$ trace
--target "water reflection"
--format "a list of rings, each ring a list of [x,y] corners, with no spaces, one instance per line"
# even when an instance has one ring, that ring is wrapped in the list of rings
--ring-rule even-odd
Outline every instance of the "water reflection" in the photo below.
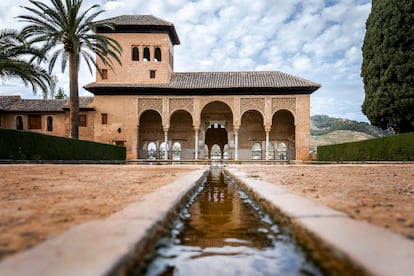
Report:
[[[310,264],[287,235],[280,233],[278,225],[274,223],[246,193],[226,179],[224,177],[220,169],[212,169],[202,191],[189,207],[182,211],[171,232],[171,236],[164,239],[156,257],[148,267],[147,275],[302,275],[320,275],[319,271]]]

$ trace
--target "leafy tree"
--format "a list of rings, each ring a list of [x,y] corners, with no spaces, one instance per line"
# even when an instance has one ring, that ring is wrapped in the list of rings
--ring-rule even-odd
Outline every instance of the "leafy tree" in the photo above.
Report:
[[[414,0],[373,0],[371,12],[366,23],[366,34],[362,49],[363,55],[363,62],[361,72],[363,78],[365,90],[365,100],[362,106],[362,110],[367,116],[371,123],[384,129],[391,128],[397,133],[401,133],[414,131],[414,13]]]
[[[106,23],[98,23],[93,21],[104,11],[94,11],[100,5],[94,5],[82,11],[82,0],[51,0],[49,4],[42,1],[30,0],[32,7],[27,6],[23,7],[30,14],[18,16],[21,21],[29,24],[23,28],[22,33],[34,43],[41,43],[43,52],[46,53],[52,52],[49,62],[49,71],[52,71],[59,57],[61,60],[61,68],[63,73],[68,63],[69,71],[71,138],[78,138],[79,122],[79,104],[78,81],[79,67],[81,58],[85,61],[91,73],[93,67],[97,67],[96,61],[94,53],[100,58],[105,66],[113,68],[112,60],[122,63],[119,57],[122,51],[120,44],[114,39],[96,33],[96,29],[101,26],[113,29],[113,25]]]
[[[39,88],[46,93],[53,84],[53,81],[48,72],[38,65],[33,62],[32,58],[37,58],[42,59],[43,57],[42,52],[25,42],[23,38],[18,33],[16,30],[0,30],[0,78],[20,78],[27,85],[31,85],[34,93],[36,94],[36,89]]]
[[[66,95],[64,90],[61,86],[57,91],[56,96],[55,94],[55,99],[67,99],[67,95]]]

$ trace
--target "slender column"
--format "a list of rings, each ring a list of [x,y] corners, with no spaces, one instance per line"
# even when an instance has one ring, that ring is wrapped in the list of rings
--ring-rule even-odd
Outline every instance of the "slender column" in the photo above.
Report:
[[[238,160],[238,130],[240,129],[235,127],[234,129],[234,133],[235,137],[234,136],[235,144],[235,160]]]
[[[165,144],[164,153],[164,160],[168,160],[168,130],[164,130],[164,136],[165,136],[164,140]]]
[[[198,138],[199,129],[197,128],[194,129],[195,133],[195,141],[194,145],[196,146],[194,146],[195,154],[194,159],[197,160],[198,160],[198,156],[199,142],[199,136]]]
[[[268,160],[269,160],[269,133],[270,132],[266,131],[266,139],[265,148],[266,146],[265,151],[265,159]]]

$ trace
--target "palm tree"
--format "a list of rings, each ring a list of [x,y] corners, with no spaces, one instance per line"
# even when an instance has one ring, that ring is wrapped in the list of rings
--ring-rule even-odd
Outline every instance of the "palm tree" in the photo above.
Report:
[[[30,0],[33,7],[22,7],[30,13],[27,15],[22,15],[17,18],[29,24],[22,29],[22,34],[33,43],[41,43],[43,52],[46,53],[52,52],[49,62],[49,71],[52,71],[59,57],[61,61],[61,69],[64,73],[67,63],[69,66],[69,74],[71,137],[78,139],[79,119],[79,109],[78,78],[80,59],[84,59],[91,73],[93,67],[97,68],[96,60],[94,53],[101,59],[103,64],[109,68],[113,68],[112,60],[116,60],[120,65],[121,63],[119,56],[122,52],[122,48],[116,40],[96,33],[98,27],[114,28],[112,24],[94,22],[97,16],[101,14],[104,10],[94,11],[100,5],[94,5],[82,11],[82,0],[51,0],[51,4],[46,4],[40,1]],[[97,73],[101,73],[99,69]]]
[[[32,62],[34,58],[42,59],[43,57],[42,53],[31,45],[26,43],[18,33],[16,30],[9,30],[5,29],[0,31],[0,78],[20,78],[26,85],[30,84],[35,94],[38,87],[42,90],[42,93],[46,93],[53,84],[53,80],[45,69]]]

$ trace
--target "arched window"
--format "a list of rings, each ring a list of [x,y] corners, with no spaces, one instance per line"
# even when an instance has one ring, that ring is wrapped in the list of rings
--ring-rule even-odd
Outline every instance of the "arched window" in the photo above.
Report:
[[[135,61],[139,61],[139,51],[138,46],[137,48],[136,46],[132,48],[132,60]]]
[[[165,157],[165,149],[167,152],[167,159],[168,157],[168,153],[169,149],[168,144],[167,144],[164,142],[162,142],[160,146],[160,159],[164,159]]]
[[[47,131],[53,131],[53,118],[50,116],[48,116],[47,119]]]
[[[144,47],[143,56],[143,61],[150,61],[150,51],[149,47]]]
[[[21,130],[23,130],[23,121],[21,116],[17,116],[16,119],[16,129]]]
[[[181,144],[179,142],[175,142],[173,145],[172,150],[172,160],[180,160],[181,158],[181,153],[182,149],[181,148]]]
[[[223,158],[224,160],[228,160],[229,158],[229,147],[227,143],[225,146],[224,144],[223,154]]]
[[[272,142],[269,142],[268,149],[268,158],[269,160],[273,160],[275,159],[275,155],[274,146]]]
[[[255,160],[259,160],[263,159],[261,157],[261,144],[257,142],[252,145],[252,159]]]
[[[285,143],[281,142],[277,144],[277,159],[280,160],[286,160],[287,158],[287,147]]]
[[[221,159],[221,149],[219,145],[218,144],[214,144],[211,149],[211,159]]]
[[[157,147],[155,143],[154,142],[150,142],[148,145],[147,149],[148,151],[148,159],[151,160],[155,160],[156,158]]]
[[[156,47],[155,49],[154,58],[154,62],[161,62],[162,59],[161,54],[161,49],[160,47]]]

